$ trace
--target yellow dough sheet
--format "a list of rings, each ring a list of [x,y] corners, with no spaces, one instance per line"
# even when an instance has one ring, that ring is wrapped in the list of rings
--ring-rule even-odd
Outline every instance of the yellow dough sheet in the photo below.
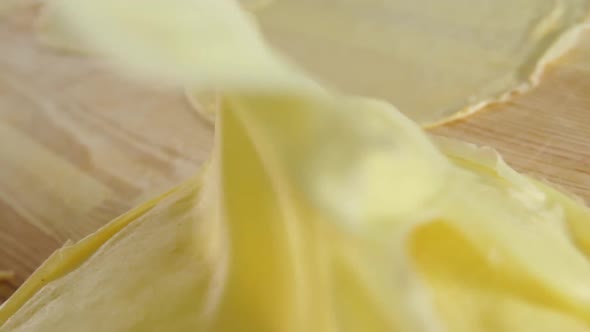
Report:
[[[272,45],[297,64],[301,65],[326,85],[350,94],[370,96],[390,101],[410,118],[425,126],[429,127],[463,117],[493,102],[506,101],[512,95],[524,92],[537,84],[545,67],[572,47],[590,15],[590,0],[415,0],[321,0],[243,0],[242,5],[254,14],[257,23]],[[49,3],[39,21],[39,35],[41,40],[51,46],[70,51],[85,52],[76,36],[65,29]],[[186,92],[190,102],[211,121],[218,106],[213,100],[219,97],[214,93],[195,92],[189,87]]]
[[[49,258],[0,309],[0,332],[96,332],[199,331],[222,332],[248,331],[265,332],[335,331],[487,332],[590,331],[590,210],[581,203],[541,183],[515,172],[493,151],[452,140],[427,136],[420,127],[385,101],[347,95],[324,87],[269,47],[251,16],[232,0],[123,1],[118,0],[56,0],[55,7],[67,31],[129,75],[146,80],[167,80],[180,86],[190,86],[203,93],[219,91],[223,97],[219,102],[214,153],[202,174],[127,213],[76,244],[64,247]]]
[[[347,93],[377,97],[390,101],[409,117],[423,125],[431,126],[467,115],[491,102],[504,101],[513,94],[526,91],[537,83],[546,65],[561,55],[574,45],[583,23],[590,17],[590,1],[586,0],[386,0],[270,0],[251,5],[261,28],[272,44],[310,71],[320,80]]]

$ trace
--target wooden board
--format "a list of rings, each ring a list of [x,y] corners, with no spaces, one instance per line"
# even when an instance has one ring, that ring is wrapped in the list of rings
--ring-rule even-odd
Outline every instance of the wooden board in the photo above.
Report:
[[[160,87],[143,87],[111,74],[93,60],[57,53],[42,47],[32,38],[31,17],[30,13],[0,23],[0,270],[13,270],[16,275],[12,281],[0,283],[0,303],[52,252],[68,240],[77,240],[136,204],[178,183],[197,170],[206,158],[211,147],[213,127],[190,108],[180,93]],[[496,105],[468,119],[432,131],[437,134],[456,137],[479,144],[496,147],[513,167],[550,181],[590,201],[590,31],[576,50],[562,59],[548,71],[538,88],[505,104]]]

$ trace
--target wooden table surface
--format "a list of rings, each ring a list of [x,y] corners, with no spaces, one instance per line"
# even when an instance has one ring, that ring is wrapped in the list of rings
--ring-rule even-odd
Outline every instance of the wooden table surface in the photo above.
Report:
[[[49,255],[67,240],[78,240],[136,204],[180,182],[198,169],[208,155],[212,142],[213,126],[191,109],[179,92],[159,87],[140,86],[111,74],[93,60],[59,53],[40,46],[33,38],[30,14],[0,22],[0,270],[14,270],[15,276],[10,282],[0,282],[0,303]],[[435,129],[434,133],[463,139],[477,144],[495,147],[518,170],[544,178],[590,201],[590,30],[584,36],[578,47],[549,68],[541,84],[531,92],[514,98],[511,102],[492,106],[468,119]]]

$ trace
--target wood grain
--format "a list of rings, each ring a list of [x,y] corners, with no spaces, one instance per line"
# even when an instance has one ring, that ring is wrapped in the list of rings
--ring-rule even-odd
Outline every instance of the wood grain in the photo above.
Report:
[[[11,282],[0,282],[0,303],[52,252],[68,240],[78,240],[139,202],[178,183],[197,170],[207,156],[212,144],[213,127],[191,109],[179,92],[161,87],[140,86],[110,73],[96,60],[63,54],[44,48],[35,42],[31,29],[34,11],[28,11],[0,23],[0,270],[13,270],[16,276]],[[538,88],[507,103],[492,106],[470,118],[433,130],[437,134],[450,136],[497,148],[511,165],[520,170],[548,180],[590,201],[590,32],[585,34],[579,47],[550,68]]]
[[[587,30],[576,48],[548,68],[540,85],[528,93],[516,97],[508,103],[493,105],[471,117],[433,130],[434,133],[458,138],[480,145],[487,145],[496,148],[511,165],[518,170],[546,180],[569,192],[581,197],[590,203],[590,30]]]
[[[33,39],[32,24],[33,11],[26,11],[0,24],[0,270],[15,271],[14,281],[0,284],[0,303],[44,260],[67,240],[76,241],[138,203],[167,189],[193,174],[206,158],[212,143],[213,127],[188,106],[181,92],[159,87],[139,86],[110,73],[96,60],[58,53],[41,46]]]

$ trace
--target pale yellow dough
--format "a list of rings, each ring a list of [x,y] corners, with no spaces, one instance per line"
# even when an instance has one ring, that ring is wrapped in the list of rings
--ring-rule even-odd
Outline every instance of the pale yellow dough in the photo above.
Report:
[[[319,80],[346,93],[382,98],[391,102],[412,119],[425,126],[432,126],[465,116],[492,102],[507,100],[512,95],[526,91],[537,83],[546,65],[560,56],[572,47],[590,14],[590,0],[386,0],[241,0],[241,4],[254,14],[258,24],[271,43],[296,63],[302,65]],[[73,33],[63,29],[61,20],[49,5],[39,20],[39,38],[46,43],[63,50],[87,52]],[[213,96],[187,88],[188,100],[209,120],[218,108],[208,106]]]
[[[347,93],[383,98],[391,102],[412,119],[424,125],[432,125],[466,115],[492,102],[506,99],[512,93],[525,91],[537,82],[546,64],[561,55],[573,45],[581,25],[590,15],[590,1],[586,0],[356,0],[275,0],[255,10],[259,25],[272,44],[301,64],[322,81]]]
[[[224,95],[217,121],[215,151],[204,172],[165,194],[134,209],[78,243],[57,251],[0,309],[0,332],[145,332],[149,331],[252,332],[392,332],[489,332],[590,332],[590,210],[584,205],[509,168],[495,152],[446,139],[428,137],[419,126],[385,102],[369,98],[352,97],[326,89],[271,51],[247,14],[232,0],[148,0],[123,2],[119,0],[58,0],[55,5],[68,29],[129,74],[145,79],[165,80],[202,91],[219,90]]]

